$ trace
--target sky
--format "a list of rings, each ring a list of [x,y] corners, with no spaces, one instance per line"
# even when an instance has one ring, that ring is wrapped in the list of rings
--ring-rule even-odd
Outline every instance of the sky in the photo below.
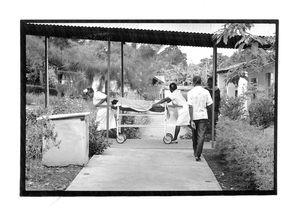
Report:
[[[180,48],[182,52],[187,54],[187,58],[188,64],[192,63],[197,65],[200,61],[201,60],[199,59],[208,58],[213,54],[213,49],[211,48],[195,47],[184,46],[180,46]],[[255,24],[253,28],[250,31],[251,34],[262,36],[273,36],[275,33],[275,25],[273,24]],[[222,24],[206,24],[208,28],[203,28],[204,33],[211,33],[215,32],[222,27]],[[221,48],[217,49],[218,53],[222,53],[224,55],[231,56],[238,49],[228,49]]]

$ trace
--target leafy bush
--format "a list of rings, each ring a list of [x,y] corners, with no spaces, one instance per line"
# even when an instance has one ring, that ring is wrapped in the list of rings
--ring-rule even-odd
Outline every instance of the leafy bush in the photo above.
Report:
[[[90,114],[89,127],[89,157],[91,157],[95,154],[97,155],[103,153],[105,149],[107,149],[111,144],[106,142],[106,131],[97,131],[97,123],[95,122],[96,116],[96,112],[94,112]]]
[[[135,127],[126,127],[122,128],[122,133],[125,134],[128,139],[133,138],[137,138],[139,135],[139,128]],[[122,119],[122,124],[130,125],[135,124],[135,117],[133,116],[123,116]]]
[[[41,106],[36,107],[33,109],[27,109],[26,112],[26,162],[29,162],[34,159],[40,159],[42,155],[42,142],[43,138],[54,140],[51,143],[60,144],[56,141],[56,135],[54,132],[54,126],[50,121],[45,119],[41,120],[37,120],[37,118],[43,115],[59,114],[72,113],[77,113],[82,112],[91,111],[89,123],[89,148],[90,156],[96,154],[100,154],[109,146],[104,140],[105,135],[95,129],[98,127],[95,121],[96,117],[96,110],[90,102],[87,102],[82,99],[78,99],[62,98],[55,97],[50,100],[51,105],[48,109],[44,109],[41,104]],[[42,96],[37,96],[33,94],[27,94],[27,96],[33,100],[37,101],[37,105],[38,104],[43,102],[40,101]]]
[[[257,126],[261,126],[265,128],[269,126],[274,123],[274,107],[273,102],[271,99],[267,98],[259,98],[255,100],[249,105],[248,111],[249,109],[250,124],[253,125]]]
[[[244,105],[245,103],[245,99],[243,96],[240,96],[236,97],[226,97],[221,99],[220,112],[223,117],[227,117],[231,119],[232,120],[237,120],[243,118],[243,116],[245,113]]]
[[[226,161],[229,168],[249,184],[249,189],[254,183],[255,189],[264,190],[272,190],[274,187],[274,156],[273,152],[274,148],[274,135],[266,133],[256,127],[249,125],[248,122],[239,120],[235,121],[224,118],[219,121],[217,126],[216,149],[217,154]]]
[[[90,116],[89,117],[89,155],[90,157],[95,154],[102,154],[104,150],[108,148],[110,145],[105,141],[106,133],[107,132],[103,132],[97,131],[97,124],[95,120],[96,120],[97,109],[93,106],[91,102],[88,102],[82,99],[73,99],[66,97],[61,98],[61,99],[53,101],[52,106],[51,106],[49,111],[53,114],[79,113],[82,112],[91,112]]]
[[[43,142],[42,144],[43,137],[45,140],[49,140],[57,146],[60,144],[56,140],[57,135],[54,131],[54,126],[51,122],[51,121],[45,119],[37,120],[37,118],[45,114],[48,114],[46,110],[41,108],[37,108],[32,110],[28,109],[26,111],[26,164],[28,165],[32,159],[40,159],[42,156],[42,150]]]
[[[27,93],[26,94],[26,104],[32,104],[42,107],[44,107],[45,102],[45,98],[44,94]],[[59,100],[62,98],[55,96],[51,96],[50,94],[49,99],[50,105],[57,100]]]
[[[51,114],[63,114],[74,113],[87,112],[95,109],[91,103],[92,102],[88,102],[82,99],[76,99],[78,98],[73,99],[66,97],[61,98],[56,100],[54,100],[50,103],[51,105],[49,108]]]
[[[37,85],[28,85],[27,83],[26,88],[26,93],[44,94],[43,93],[45,92],[45,88],[43,86]],[[58,91],[54,88],[49,88],[49,94],[52,95],[56,96],[58,93]]]
[[[147,116],[141,116],[137,117],[133,116],[123,116],[122,119],[122,124],[126,125],[141,124],[148,124],[149,122],[149,120]],[[127,137],[129,139],[140,138],[140,131],[139,127],[126,127],[122,128],[122,133],[126,135],[126,139]]]

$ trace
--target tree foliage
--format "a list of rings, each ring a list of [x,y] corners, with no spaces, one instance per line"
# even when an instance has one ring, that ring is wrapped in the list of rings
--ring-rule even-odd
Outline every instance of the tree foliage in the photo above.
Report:
[[[215,33],[213,37],[216,41],[218,43],[223,40],[224,43],[227,44],[228,40],[233,37],[237,36],[241,36],[241,39],[236,43],[235,47],[239,50],[233,54],[227,62],[228,65],[237,65],[228,71],[226,81],[230,82],[236,79],[245,75],[244,71],[253,72],[261,72],[263,69],[263,67],[274,62],[275,62],[275,36],[269,37],[263,37],[252,34],[248,32],[254,25],[252,24],[232,23],[228,23],[223,25],[223,27]],[[266,45],[267,43],[271,47],[267,49],[260,48],[259,45]]]
[[[54,87],[62,91],[71,91],[66,94],[77,94],[85,87],[90,86],[95,76],[102,76],[106,77],[107,71],[107,41],[77,40],[58,38],[49,38],[49,67],[57,77],[57,82]],[[185,69],[187,65],[186,58],[186,54],[182,53],[177,46],[168,46],[144,44],[134,46],[131,44],[124,44],[124,60],[125,82],[130,85],[132,89],[137,89],[142,93],[147,91],[151,91],[152,78],[156,75],[163,73],[172,76],[179,76],[180,72]],[[27,55],[26,75],[27,79],[27,84],[43,85],[44,73],[44,38],[33,36],[27,36],[27,45],[26,49]],[[110,76],[111,80],[116,80],[119,87],[121,82],[121,43],[116,42],[112,42],[110,59],[111,65],[111,71]],[[68,81],[62,84],[62,79]]]

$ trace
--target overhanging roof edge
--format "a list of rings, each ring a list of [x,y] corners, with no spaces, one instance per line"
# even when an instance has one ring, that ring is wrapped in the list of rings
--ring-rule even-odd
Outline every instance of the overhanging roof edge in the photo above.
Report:
[[[214,45],[212,38],[213,34],[205,33],[184,32],[174,31],[153,30],[121,28],[109,28],[105,27],[85,26],[75,26],[63,25],[47,24],[25,23],[25,35],[32,35],[41,36],[60,37],[74,39],[106,40],[110,39],[111,41],[120,42],[126,42],[145,43],[154,44],[173,45],[184,46],[207,47],[213,47]],[[222,40],[217,46],[219,48],[227,48],[231,49],[235,47],[236,42],[242,37],[237,36],[230,39],[227,44],[224,44]],[[268,48],[268,46],[264,46],[266,47],[261,48]]]

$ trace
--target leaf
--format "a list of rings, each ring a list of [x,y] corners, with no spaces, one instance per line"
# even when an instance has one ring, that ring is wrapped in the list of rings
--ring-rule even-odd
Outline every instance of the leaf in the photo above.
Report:
[[[216,44],[219,44],[222,39],[222,35],[220,35],[222,34],[218,35],[215,37],[217,40]]]

